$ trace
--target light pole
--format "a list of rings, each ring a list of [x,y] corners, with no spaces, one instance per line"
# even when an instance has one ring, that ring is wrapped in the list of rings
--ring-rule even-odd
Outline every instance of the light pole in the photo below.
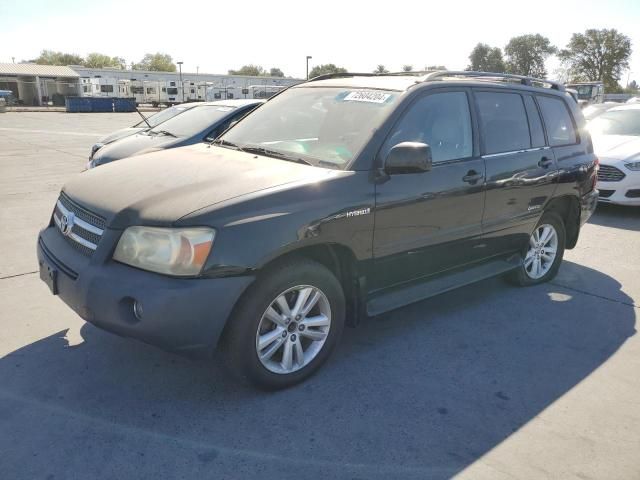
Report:
[[[179,67],[179,77],[182,94],[182,103],[184,103],[184,87],[182,79],[182,68],[181,68],[183,63],[182,61],[178,61],[177,63]]]
[[[308,56],[307,54],[306,59],[306,78],[308,81],[309,77],[309,60],[312,59],[312,56]]]

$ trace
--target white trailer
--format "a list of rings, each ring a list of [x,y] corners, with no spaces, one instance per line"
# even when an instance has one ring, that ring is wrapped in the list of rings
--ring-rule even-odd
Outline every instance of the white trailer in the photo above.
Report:
[[[242,88],[235,86],[225,86],[216,85],[212,86],[208,86],[206,90],[206,101],[211,101],[243,98],[242,93]]]
[[[252,85],[243,90],[243,94],[248,89],[247,97],[244,98],[263,99],[267,99],[279,92],[288,87],[283,85]]]
[[[120,80],[113,78],[83,78],[81,82],[82,92],[82,96],[89,97],[127,97],[131,96],[130,86],[131,80]]]

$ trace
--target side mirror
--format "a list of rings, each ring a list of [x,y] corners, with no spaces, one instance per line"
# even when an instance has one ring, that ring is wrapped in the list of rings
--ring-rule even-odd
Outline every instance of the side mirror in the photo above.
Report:
[[[416,142],[402,142],[392,147],[385,160],[385,172],[390,175],[396,174],[419,173],[425,172],[431,170],[432,164],[432,158],[431,149],[428,144]]]

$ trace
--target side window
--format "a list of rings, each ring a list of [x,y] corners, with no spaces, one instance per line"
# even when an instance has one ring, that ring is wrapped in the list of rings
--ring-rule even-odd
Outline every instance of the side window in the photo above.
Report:
[[[531,143],[532,147],[541,147],[545,146],[545,138],[539,112],[534,100],[532,97],[527,95],[524,98],[528,117],[531,136]]]
[[[573,123],[569,112],[563,100],[559,98],[555,98],[544,96],[537,97],[545,124],[550,146],[557,146],[573,144],[577,143],[577,138]]]
[[[473,140],[469,107],[466,92],[448,92],[428,95],[417,100],[394,128],[382,150],[382,156],[385,157],[393,146],[403,142],[422,142],[430,145],[434,162],[470,157],[473,150]]]
[[[486,154],[491,154],[522,150],[531,147],[528,122],[522,98],[519,94],[514,93],[482,92],[476,92],[481,127],[484,135]]]

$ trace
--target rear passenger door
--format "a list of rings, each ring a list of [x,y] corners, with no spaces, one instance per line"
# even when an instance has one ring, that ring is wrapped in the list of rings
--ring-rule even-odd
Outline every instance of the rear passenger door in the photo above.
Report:
[[[518,250],[525,244],[540,215],[545,204],[554,193],[558,170],[553,151],[548,146],[536,100],[527,92],[476,89],[474,94],[481,132],[481,147],[486,166],[486,200],[482,223],[487,253],[492,256]]]
[[[470,89],[439,89],[416,99],[393,128],[381,150],[379,157],[383,160],[393,146],[406,141],[428,143],[432,150],[433,165],[430,171],[422,173],[392,175],[386,182],[376,185],[376,201],[374,243],[374,272],[371,290],[375,291],[434,274],[478,259],[482,251],[472,247],[481,241],[481,222],[484,203],[484,161],[480,158],[473,112],[470,106]]]

